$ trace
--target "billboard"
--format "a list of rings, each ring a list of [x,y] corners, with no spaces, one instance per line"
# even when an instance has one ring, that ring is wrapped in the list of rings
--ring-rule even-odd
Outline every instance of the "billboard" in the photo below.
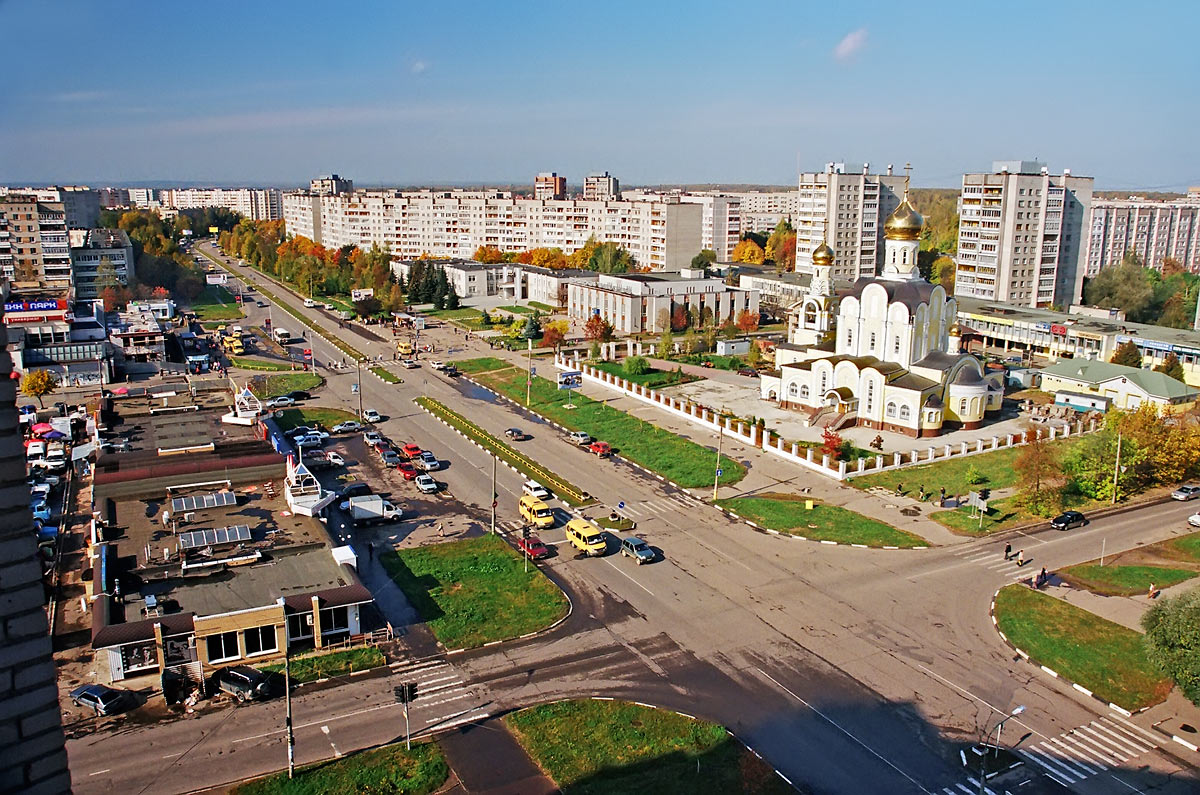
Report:
[[[580,389],[582,385],[582,373],[579,371],[560,371],[557,376],[557,386],[559,390],[569,390]]]
[[[374,288],[367,288],[365,289],[353,289],[351,292],[352,301],[356,302],[374,296]]]
[[[22,301],[6,302],[4,312],[21,312],[25,311],[38,312],[67,310],[67,301],[60,299],[52,299],[48,300]]]
[[[223,285],[227,283],[228,279],[228,274],[223,272],[218,273],[212,273],[206,274],[206,283],[212,285]]]
[[[219,234],[220,231],[218,227],[214,226],[209,226],[208,230],[210,234],[215,235]]]

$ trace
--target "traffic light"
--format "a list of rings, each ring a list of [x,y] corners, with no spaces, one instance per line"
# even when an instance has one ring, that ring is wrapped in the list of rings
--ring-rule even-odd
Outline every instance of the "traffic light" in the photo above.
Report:
[[[407,682],[393,688],[393,692],[396,703],[406,704],[413,703],[417,696],[417,682]]]
[[[528,539],[530,536],[530,530],[528,525],[523,525],[521,529],[523,539]]]
[[[418,687],[416,682],[410,682],[406,684],[408,700],[408,703],[412,703],[416,700]]]

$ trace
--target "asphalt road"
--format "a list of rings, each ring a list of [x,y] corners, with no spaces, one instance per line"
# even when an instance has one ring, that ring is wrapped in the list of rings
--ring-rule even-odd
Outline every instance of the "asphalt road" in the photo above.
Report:
[[[415,440],[451,463],[438,477],[448,491],[447,503],[480,528],[489,525],[491,458],[414,406],[411,398],[426,392],[495,433],[516,424],[534,435],[520,449],[611,506],[623,500],[641,535],[664,553],[661,561],[641,567],[615,554],[615,539],[603,558],[576,559],[563,542],[561,528],[539,534],[559,551],[544,567],[573,596],[574,614],[560,630],[530,640],[453,656],[450,662],[474,695],[466,703],[490,714],[558,697],[597,695],[645,701],[722,722],[791,780],[819,792],[960,792],[973,787],[957,756],[962,745],[982,739],[1018,703],[1028,710],[1005,725],[1004,743],[1062,747],[1061,757],[1030,770],[1051,773],[1080,793],[1195,792],[1200,780],[1149,735],[1104,765],[1070,744],[1071,732],[1099,720],[1124,720],[1018,659],[998,638],[986,610],[994,591],[1017,576],[1016,568],[996,564],[1005,542],[987,539],[930,550],[888,551],[825,546],[759,533],[620,461],[599,460],[568,444],[556,430],[522,416],[476,387],[423,368],[404,373],[405,384],[390,386],[363,372],[364,405],[388,415],[382,429],[393,439]],[[280,767],[277,704],[263,704],[212,716],[73,740],[68,746],[77,790],[182,791]],[[370,679],[296,698],[300,758],[316,759],[396,738],[389,701],[390,683]],[[1095,558],[1102,542],[1110,554],[1182,532],[1186,506],[1171,504],[1129,511],[1067,533],[1039,531],[1019,540],[1035,570]],[[501,466],[497,477],[500,527],[514,528],[521,477]],[[357,407],[349,386],[355,375],[323,373],[330,381],[319,403]],[[485,344],[459,353],[463,338],[435,332],[439,359],[490,354]],[[359,350],[383,354],[386,345],[346,335]],[[318,339],[312,344],[319,362],[342,357]],[[787,474],[783,486],[803,486],[807,475]]]

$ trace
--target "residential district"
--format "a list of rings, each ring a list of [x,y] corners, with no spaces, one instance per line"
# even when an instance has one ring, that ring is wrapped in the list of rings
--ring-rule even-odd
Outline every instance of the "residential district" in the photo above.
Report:
[[[1128,266],[1188,277],[1192,303],[1200,271],[1200,188],[1179,199],[1099,199],[1089,178],[1032,161],[1000,161],[962,177],[953,270],[929,268],[927,224],[907,169],[826,163],[785,192],[624,190],[610,173],[589,174],[573,193],[558,173],[538,173],[530,190],[361,190],[337,174],[317,177],[308,190],[11,186],[0,191],[0,259],[8,356],[1,358],[6,511],[0,565],[1,788],[26,792],[282,791],[290,777],[317,791],[338,789],[343,765],[396,770],[442,792],[667,791],[1010,793],[1198,792],[1200,511],[1200,320],[1157,326],[1119,306],[1085,304],[1085,284]],[[612,745],[613,757],[590,768],[562,759]]]

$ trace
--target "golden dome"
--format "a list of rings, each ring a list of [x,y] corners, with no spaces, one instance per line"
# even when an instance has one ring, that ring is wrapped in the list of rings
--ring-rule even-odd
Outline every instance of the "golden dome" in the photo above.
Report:
[[[953,336],[962,336],[962,327],[958,323],[954,323],[949,327],[948,331],[948,335]]]
[[[824,240],[813,252],[812,257],[813,266],[817,267],[832,267],[834,263],[835,254],[832,248]]]
[[[924,225],[924,219],[911,205],[906,194],[902,202],[887,219],[884,226],[885,238],[893,240],[905,240],[909,241],[919,239]]]

